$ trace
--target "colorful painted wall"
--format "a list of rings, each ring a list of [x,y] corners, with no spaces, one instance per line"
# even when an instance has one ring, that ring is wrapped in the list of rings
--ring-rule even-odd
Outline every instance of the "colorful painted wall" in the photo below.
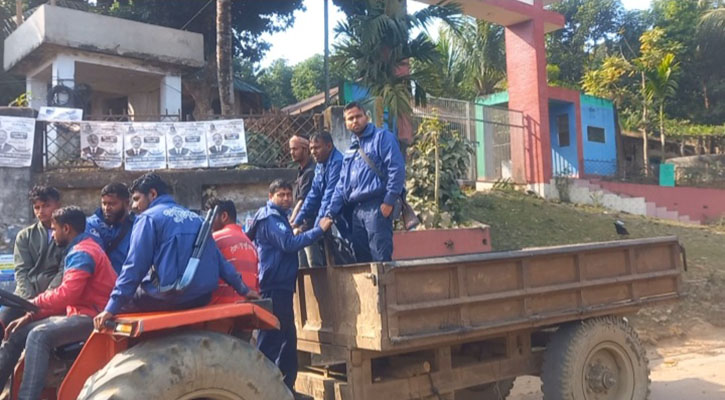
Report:
[[[617,153],[615,124],[613,103],[609,100],[582,94],[580,97],[581,109],[583,149],[584,170],[582,175],[598,175],[603,176],[614,175],[617,170]]]
[[[549,102],[549,118],[551,137],[552,170],[554,176],[579,176],[579,160],[577,143],[578,137],[577,133],[575,104],[572,103],[554,100]]]

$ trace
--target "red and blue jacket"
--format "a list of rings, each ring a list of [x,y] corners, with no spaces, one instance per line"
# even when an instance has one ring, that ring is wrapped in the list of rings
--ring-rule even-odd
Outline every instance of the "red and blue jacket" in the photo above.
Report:
[[[109,298],[117,276],[106,253],[97,242],[86,233],[82,233],[75,237],[68,247],[68,251],[65,257],[65,266],[61,285],[54,289],[47,290],[36,297],[32,302],[39,307],[40,311],[33,313],[33,319],[37,320],[54,315],[86,315],[92,317],[101,312]]]

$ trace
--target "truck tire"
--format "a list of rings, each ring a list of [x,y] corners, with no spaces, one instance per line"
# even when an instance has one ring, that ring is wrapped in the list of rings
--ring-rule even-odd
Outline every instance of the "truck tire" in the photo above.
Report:
[[[137,400],[141,399],[176,400],[206,399],[211,400],[292,400],[293,396],[283,382],[281,372],[263,354],[247,343],[228,335],[212,332],[187,332],[147,341],[115,355],[109,363],[86,381],[78,399],[89,400]]]
[[[563,326],[554,334],[545,352],[542,370],[542,390],[545,400],[646,400],[649,396],[649,367],[645,352],[634,329],[623,318],[608,316],[583,321]]]
[[[455,391],[454,400],[505,400],[512,390],[514,383],[514,379],[507,379],[499,381]]]

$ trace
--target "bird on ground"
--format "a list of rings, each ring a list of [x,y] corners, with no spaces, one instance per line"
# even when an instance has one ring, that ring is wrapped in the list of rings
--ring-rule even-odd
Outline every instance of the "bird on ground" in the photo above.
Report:
[[[621,220],[616,220],[614,223],[615,229],[617,234],[621,236],[627,236],[630,234],[629,233],[624,224]]]

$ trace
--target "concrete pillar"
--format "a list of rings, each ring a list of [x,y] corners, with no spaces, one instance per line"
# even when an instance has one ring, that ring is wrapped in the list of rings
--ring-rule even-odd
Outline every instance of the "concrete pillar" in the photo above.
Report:
[[[528,21],[506,27],[505,32],[509,102],[509,108],[524,112],[524,137],[513,135],[511,139],[513,178],[515,182],[538,183],[549,183],[552,176],[552,166],[550,148],[550,131],[548,117],[548,103],[544,23],[543,18],[534,18]]]
[[[47,105],[47,82],[42,79],[27,77],[26,80],[26,92],[28,93],[28,97],[29,107],[30,107],[38,111],[40,107]]]
[[[55,59],[52,64],[52,86],[63,85],[74,89],[75,81],[75,61],[71,56],[60,54]]]
[[[181,77],[177,75],[166,75],[161,79],[160,90],[160,103],[159,110],[160,114],[164,114],[181,115],[182,101],[182,90]]]

